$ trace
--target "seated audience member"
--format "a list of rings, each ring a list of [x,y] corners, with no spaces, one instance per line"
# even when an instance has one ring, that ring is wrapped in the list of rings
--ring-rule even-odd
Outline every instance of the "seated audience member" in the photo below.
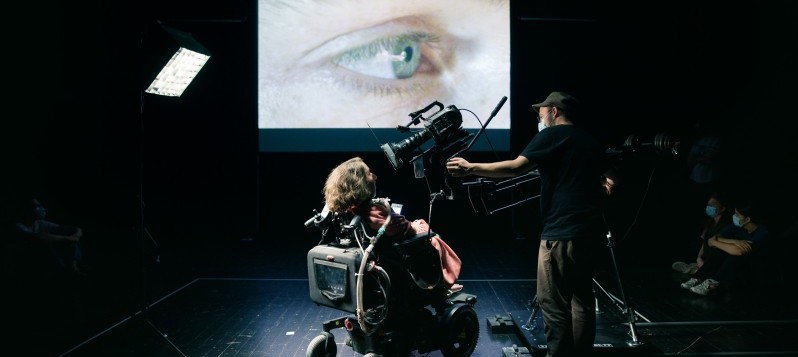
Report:
[[[716,291],[720,288],[726,289],[731,287],[741,272],[751,260],[755,253],[761,250],[769,238],[769,232],[767,226],[761,223],[753,205],[749,203],[744,203],[736,206],[732,219],[734,224],[719,233],[707,239],[703,257],[703,263],[692,278],[681,284],[681,287],[699,295],[707,295]]]
[[[429,232],[429,225],[425,220],[419,219],[412,221],[407,220],[405,216],[398,214],[383,205],[373,204],[371,199],[375,198],[377,177],[360,157],[355,157],[344,162],[335,167],[328,175],[323,191],[326,205],[331,212],[346,212],[361,215],[374,232],[384,226],[390,214],[390,220],[385,229],[384,236],[397,239],[409,238],[419,234]],[[431,238],[431,244],[439,253],[446,288],[452,291],[462,290],[462,285],[456,283],[461,267],[461,262],[457,254],[435,233]]]
[[[717,191],[710,195],[705,208],[706,217],[699,239],[700,247],[694,261],[690,262],[677,261],[672,264],[672,268],[676,271],[685,274],[694,274],[704,263],[704,254],[709,250],[708,245],[708,239],[717,235],[724,229],[732,224],[733,211],[725,196]],[[691,243],[691,250],[693,249]]]
[[[46,272],[65,272],[82,274],[83,263],[82,261],[83,255],[80,242],[83,233],[80,227],[63,225],[46,220],[46,208],[34,197],[26,203],[20,218],[15,227],[21,235],[22,245],[29,247],[29,252],[42,259],[28,262],[34,264],[40,264],[45,266],[30,267],[36,270]]]

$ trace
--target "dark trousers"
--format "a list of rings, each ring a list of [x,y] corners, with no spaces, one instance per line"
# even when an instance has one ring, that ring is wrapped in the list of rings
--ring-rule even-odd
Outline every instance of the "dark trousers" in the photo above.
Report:
[[[595,299],[592,284],[594,265],[595,245],[577,241],[560,241],[540,240],[537,270],[537,300],[545,323],[544,331],[547,341],[549,357],[578,356],[589,356],[592,351],[596,333]]]
[[[702,279],[713,279],[720,283],[720,287],[726,289],[731,288],[736,279],[737,275],[750,260],[749,255],[737,256],[731,255],[719,249],[705,246],[704,265],[693,275],[697,278]]]

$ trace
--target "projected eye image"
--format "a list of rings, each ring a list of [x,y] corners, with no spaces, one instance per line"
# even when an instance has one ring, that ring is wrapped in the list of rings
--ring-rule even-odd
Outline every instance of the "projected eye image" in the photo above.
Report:
[[[258,0],[258,123],[261,135],[261,151],[303,151],[361,149],[380,150],[377,141],[397,139],[396,128],[409,122],[408,114],[425,107],[435,101],[473,111],[483,123],[503,96],[509,96],[510,48],[509,1],[471,0],[411,0],[405,1],[383,0],[290,1],[276,0]],[[487,129],[508,132],[510,127],[509,104],[491,120]],[[473,114],[463,112],[463,128],[477,130],[482,125]]]

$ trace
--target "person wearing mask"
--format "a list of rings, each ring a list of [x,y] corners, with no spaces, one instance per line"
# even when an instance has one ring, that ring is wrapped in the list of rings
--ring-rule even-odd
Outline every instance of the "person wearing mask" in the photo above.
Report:
[[[555,90],[543,101],[531,106],[537,113],[539,133],[533,137],[526,147],[515,159],[494,162],[474,163],[460,157],[451,158],[446,164],[447,172],[456,177],[471,175],[499,178],[515,177],[537,168],[540,174],[540,210],[542,225],[537,264],[537,300],[542,313],[549,357],[576,356],[587,356],[592,353],[596,332],[595,300],[592,284],[596,259],[606,232],[601,206],[602,198],[611,192],[613,181],[605,176],[604,153],[596,138],[573,122],[580,114],[579,102],[573,95]]]
[[[760,222],[760,218],[752,203],[746,202],[736,206],[732,218],[733,224],[717,234],[707,239],[702,265],[690,279],[680,285],[681,287],[699,295],[707,295],[717,292],[721,287],[730,288],[741,271],[757,252],[761,250],[769,238],[769,232],[768,227]]]
[[[683,274],[694,274],[704,263],[704,253],[709,251],[708,242],[710,237],[714,237],[732,223],[733,210],[722,193],[716,191],[708,198],[704,211],[706,216],[700,236],[700,247],[694,262],[689,263],[682,261],[677,261],[672,264],[672,269]]]
[[[41,248],[46,258],[45,266],[35,267],[43,271],[51,270],[57,272],[65,271],[71,273],[82,274],[83,254],[80,242],[83,232],[80,227],[59,224],[46,219],[46,209],[37,198],[32,198],[27,202],[20,219],[16,224],[16,230],[24,235],[27,245]]]

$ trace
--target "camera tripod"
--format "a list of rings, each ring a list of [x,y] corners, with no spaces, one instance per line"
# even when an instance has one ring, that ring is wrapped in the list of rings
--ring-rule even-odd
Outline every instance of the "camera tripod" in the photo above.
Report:
[[[594,293],[597,286],[611,301],[615,302],[618,307],[628,318],[628,322],[630,329],[629,334],[632,339],[626,341],[628,347],[637,347],[643,344],[638,337],[635,326],[636,314],[633,309],[629,306],[627,302],[615,257],[614,249],[615,243],[612,239],[612,235],[609,230],[606,235],[611,258],[621,297],[620,301],[606,290],[593,277],[593,285]],[[531,313],[526,323],[520,327],[529,331],[534,330],[537,326],[535,319],[540,309],[536,295],[530,302]],[[596,297],[595,309],[597,314],[601,313],[598,302],[598,298]]]

